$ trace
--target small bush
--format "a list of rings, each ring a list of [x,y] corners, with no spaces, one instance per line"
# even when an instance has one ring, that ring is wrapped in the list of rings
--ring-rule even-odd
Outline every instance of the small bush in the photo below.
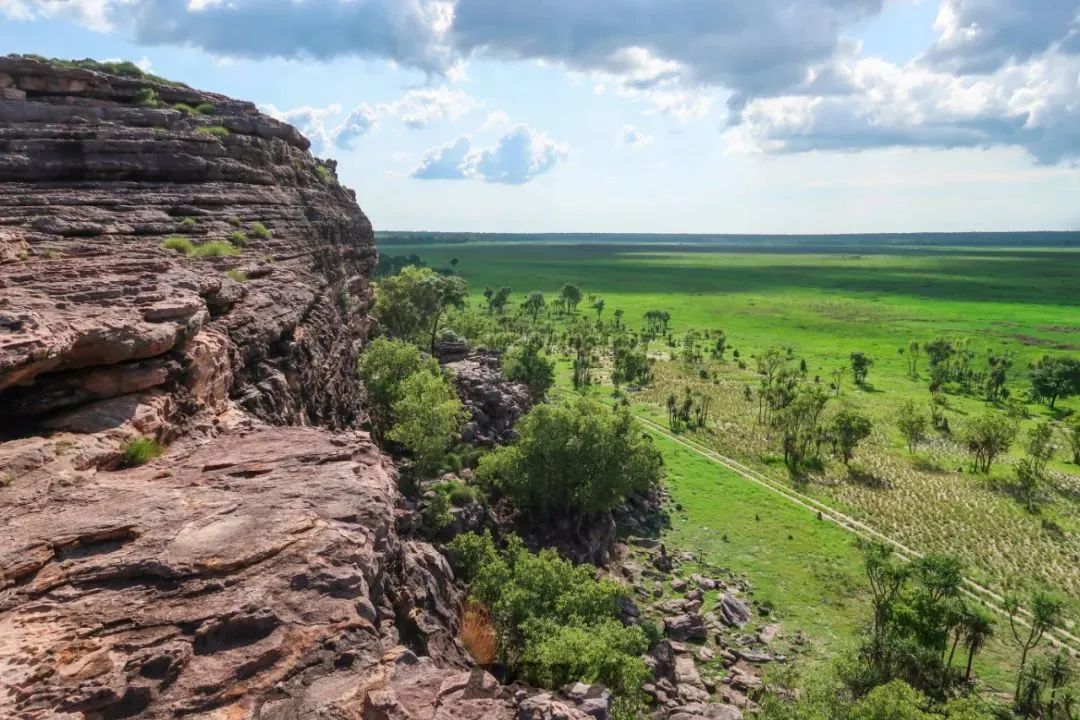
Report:
[[[134,97],[134,103],[140,106],[155,108],[162,104],[155,89],[146,87],[137,91]]]
[[[187,115],[195,115],[199,114],[195,107],[193,107],[185,103],[177,103],[172,106],[172,109],[179,111]]]
[[[151,438],[142,437],[131,440],[122,447],[122,452],[119,464],[121,468],[130,468],[143,465],[164,453],[164,447],[157,441]]]
[[[487,609],[480,603],[473,601],[467,601],[462,608],[460,639],[462,643],[477,664],[481,666],[491,666],[497,661],[497,637]]]
[[[452,514],[450,501],[446,494],[439,492],[435,492],[421,514],[423,533],[430,538],[434,538],[453,523],[454,519]]]
[[[317,174],[323,183],[330,185],[337,184],[337,177],[328,167],[320,163],[316,167]]]
[[[191,255],[195,248],[192,242],[187,238],[179,236],[170,236],[161,244],[161,248],[168,250],[172,250],[184,255]]]
[[[240,228],[242,223],[239,217],[235,216],[230,216],[226,221],[229,225],[236,228]]]
[[[233,269],[226,272],[226,275],[231,279],[237,282],[242,283],[247,282],[248,278],[245,272],[237,269]]]
[[[189,231],[195,228],[197,223],[195,219],[191,217],[185,217],[180,221],[179,225],[182,230]]]
[[[221,138],[228,137],[231,133],[226,127],[214,125],[216,126],[202,126],[195,129],[195,134],[206,135],[210,135],[220,139]]]
[[[247,234],[240,230],[232,232],[228,237],[228,240],[235,246],[243,248],[248,246],[249,242]]]
[[[202,244],[194,247],[189,255],[200,258],[229,256],[238,254],[237,249],[230,243],[226,241],[216,241]]]
[[[270,238],[272,234],[270,230],[261,222],[255,222],[250,225],[249,228],[251,235],[257,238],[264,239]]]
[[[213,113],[215,109],[214,105],[208,102],[203,102],[195,106],[195,111],[200,114],[208,114]]]

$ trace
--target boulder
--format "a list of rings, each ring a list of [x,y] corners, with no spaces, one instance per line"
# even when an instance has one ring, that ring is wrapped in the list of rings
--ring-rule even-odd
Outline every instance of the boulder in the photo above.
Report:
[[[703,617],[695,613],[685,613],[664,618],[664,632],[668,637],[678,640],[686,640],[703,641],[708,636]]]
[[[740,600],[732,595],[725,593],[719,602],[716,609],[720,619],[727,626],[740,628],[746,625],[749,621],[752,615],[750,608],[744,601]]]

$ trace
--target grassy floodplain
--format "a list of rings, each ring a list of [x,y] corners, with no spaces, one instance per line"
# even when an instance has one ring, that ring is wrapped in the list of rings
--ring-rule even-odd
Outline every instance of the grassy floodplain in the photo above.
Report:
[[[485,286],[511,286],[513,308],[533,289],[553,296],[565,282],[605,299],[604,319],[620,308],[629,327],[641,327],[643,313],[655,309],[671,313],[671,334],[723,329],[730,347],[725,361],[705,360],[706,376],[676,359],[656,363],[654,384],[634,397],[636,411],[662,421],[667,394],[691,386],[714,397],[710,422],[694,438],[777,479],[787,480],[774,439],[756,423],[754,407],[743,398],[746,386],[757,387],[753,356],[771,346],[792,347],[794,361],[805,360],[808,374],[827,384],[833,370],[847,365],[850,352],[863,351],[874,359],[867,389],[855,388],[848,372],[832,408],[852,406],[875,420],[874,435],[856,452],[856,479],[837,461],[799,489],[920,551],[947,550],[964,558],[972,578],[1002,593],[1048,587],[1068,596],[1075,618],[1080,618],[1080,473],[1061,447],[1050,464],[1053,488],[1039,514],[1028,513],[1008,491],[1018,447],[986,477],[968,472],[966,455],[952,437],[938,435],[912,456],[892,423],[904,400],[929,401],[925,356],[914,379],[897,348],[942,337],[969,342],[979,364],[988,349],[1013,355],[1009,384],[1015,396],[1024,396],[1028,363],[1046,353],[1080,354],[1080,252],[1069,248],[949,247],[721,247],[705,245],[513,243],[385,245],[384,254],[417,254],[432,267],[446,267],[454,259],[478,302]],[[743,524],[750,508],[761,502],[772,518],[783,518],[776,499],[737,488],[738,481],[671,442],[663,441],[674,497],[687,511],[671,530],[671,541],[702,552],[717,564],[742,565],[758,588],[826,646],[850,639],[863,612],[858,592],[848,592],[861,581],[857,557],[838,528],[814,529],[811,516],[796,549],[781,530],[755,534],[752,522],[738,532],[722,530]],[[948,395],[947,415],[954,431],[989,407],[979,397]],[[1024,428],[1080,410],[1080,398],[1059,402],[1055,412],[1030,402]],[[983,677],[994,682],[1004,677],[991,647]],[[676,352],[657,341],[653,353],[662,358]],[[737,348],[746,368],[732,359]]]

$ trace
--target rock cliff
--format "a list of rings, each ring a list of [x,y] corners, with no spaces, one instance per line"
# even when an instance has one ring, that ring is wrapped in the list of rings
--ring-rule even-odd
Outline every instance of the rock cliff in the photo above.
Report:
[[[398,537],[396,469],[357,427],[365,415],[353,368],[369,329],[369,274],[376,257],[370,225],[351,193],[336,182],[333,164],[311,157],[306,140],[293,128],[260,114],[253,105],[176,85],[10,56],[0,59],[0,718],[209,717],[213,718],[512,717],[508,693],[481,671],[471,670],[455,637],[459,598],[444,558],[427,545]],[[162,456],[132,468],[123,453],[135,438],[153,438],[165,447]]]

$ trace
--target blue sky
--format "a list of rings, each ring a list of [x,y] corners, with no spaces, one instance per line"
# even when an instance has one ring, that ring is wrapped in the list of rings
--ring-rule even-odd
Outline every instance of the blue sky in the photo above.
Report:
[[[378,228],[494,231],[759,232],[767,233],[1057,229],[1080,229],[1080,0],[528,0],[116,0],[0,0],[0,49],[62,57],[124,58],[144,62],[153,72],[205,89],[251,100],[308,133],[318,154],[338,159],[340,175]]]

